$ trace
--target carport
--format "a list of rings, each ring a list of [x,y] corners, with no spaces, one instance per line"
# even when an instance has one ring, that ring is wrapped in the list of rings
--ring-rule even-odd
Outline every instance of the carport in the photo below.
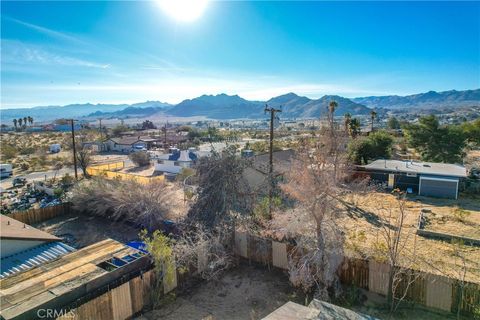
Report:
[[[449,177],[441,177],[425,176],[421,175],[419,183],[419,195],[426,196],[445,198],[458,199],[458,192],[459,178]]]

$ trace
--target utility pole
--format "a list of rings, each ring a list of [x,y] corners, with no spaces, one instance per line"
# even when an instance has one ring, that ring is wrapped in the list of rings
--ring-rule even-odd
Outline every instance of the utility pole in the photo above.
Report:
[[[97,119],[99,120],[99,125],[100,137],[101,141],[103,139],[102,126],[102,118]]]
[[[276,109],[272,107],[268,107],[268,105],[265,105],[264,113],[270,112],[270,124],[269,147],[269,177],[270,181],[269,198],[269,219],[271,219],[272,211],[273,191],[274,187],[273,166],[273,152],[274,126],[275,114],[283,111],[280,110],[282,109]]]
[[[74,126],[74,119],[70,119],[71,123],[72,145],[73,143],[73,157],[74,167],[75,179],[78,180],[77,166],[76,149],[75,137]]]
[[[164,144],[166,148],[167,145],[167,123],[165,123],[164,130]]]

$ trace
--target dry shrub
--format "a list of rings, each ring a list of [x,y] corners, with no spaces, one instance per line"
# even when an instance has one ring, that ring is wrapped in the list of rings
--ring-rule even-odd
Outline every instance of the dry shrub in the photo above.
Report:
[[[189,232],[182,235],[176,242],[174,246],[174,250],[177,266],[186,272],[192,267],[196,269],[201,278],[209,280],[216,277],[223,271],[229,268],[233,263],[231,251],[228,244],[231,243],[231,234],[224,228],[218,228],[207,232],[201,227],[197,225]]]
[[[76,209],[92,214],[104,217],[115,221],[124,220],[131,221],[151,230],[160,227],[162,222],[167,216],[172,207],[175,196],[173,195],[174,190],[162,182],[154,182],[147,184],[141,184],[135,181],[109,180],[101,178],[96,178],[89,180],[85,180],[75,186],[72,192],[72,201]]]

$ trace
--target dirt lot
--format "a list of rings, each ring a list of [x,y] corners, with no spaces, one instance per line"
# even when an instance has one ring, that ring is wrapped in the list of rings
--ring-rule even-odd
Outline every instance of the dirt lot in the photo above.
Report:
[[[137,318],[137,320],[151,320],[155,319],[170,320],[199,319],[261,319],[288,301],[303,303],[304,297],[290,286],[286,274],[279,271],[269,271],[265,269],[246,265],[242,265],[226,273],[219,279],[201,283],[189,292],[179,296],[175,301],[158,310],[149,312]]]
[[[182,293],[172,302],[168,302],[165,306],[157,310],[148,312],[136,318],[136,320],[154,320],[159,319],[166,320],[203,319],[207,320],[224,319],[261,319],[288,301],[292,301],[303,305],[306,301],[303,293],[291,287],[286,273],[273,269],[269,272],[268,268],[251,266],[245,263],[225,273],[220,279],[207,282],[202,282],[188,292]],[[388,309],[385,305],[385,298],[365,291],[358,292],[359,299],[355,302],[344,307],[382,319],[388,319]],[[397,313],[392,319],[440,320],[441,319],[456,319],[452,314],[427,310],[418,306],[406,306],[400,308]]]
[[[416,257],[415,268],[425,271],[457,278],[461,276],[462,272],[459,266],[463,265],[461,258],[455,255],[455,250],[459,251],[464,256],[467,267],[466,280],[480,283],[480,247],[455,245],[449,242],[425,238],[415,235],[419,214],[422,209],[430,210],[434,215],[427,226],[428,230],[450,233],[470,237],[477,237],[480,233],[480,200],[472,198],[461,198],[457,200],[438,199],[414,196],[409,196],[406,202],[406,221],[402,239],[407,238],[406,252],[411,256],[415,253]],[[343,228],[345,233],[347,254],[362,257],[378,256],[378,245],[384,243],[385,235],[381,224],[387,222],[390,212],[394,218],[398,211],[398,204],[393,194],[378,192],[370,192],[364,195],[346,196],[344,200],[352,205],[357,206],[358,210],[347,210],[339,213],[341,217],[335,224]],[[274,214],[271,233],[277,236],[290,232],[304,234],[310,230],[314,230],[311,219],[305,219],[301,209],[285,210]],[[464,221],[460,221],[455,213],[459,209],[467,211]]]
[[[110,238],[124,243],[129,241],[138,239],[139,229],[121,222],[115,222],[99,217],[90,216],[79,214],[69,214],[54,218],[33,226],[63,239],[66,244],[76,248],[81,248],[105,239]]]
[[[448,242],[430,239],[414,235],[420,211],[424,209],[430,210],[434,215],[435,219],[431,219],[426,229],[473,237],[478,236],[480,228],[480,200],[470,198],[461,198],[457,200],[439,199],[415,196],[409,197],[406,203],[406,227],[403,234],[410,233],[407,249],[412,253],[415,248],[418,259],[417,267],[423,270],[438,274],[442,274],[458,278],[460,273],[458,266],[462,264],[461,260],[453,252],[460,247]],[[347,243],[357,251],[372,253],[372,246],[382,240],[382,233],[379,221],[385,221],[390,213],[396,214],[398,207],[394,196],[390,194],[374,192],[353,200],[362,211],[346,215],[342,221],[348,235]],[[462,246],[460,250],[465,258],[468,271],[466,277],[469,281],[480,282],[480,247]],[[458,209],[464,210],[468,214],[464,222],[458,220],[455,213]]]

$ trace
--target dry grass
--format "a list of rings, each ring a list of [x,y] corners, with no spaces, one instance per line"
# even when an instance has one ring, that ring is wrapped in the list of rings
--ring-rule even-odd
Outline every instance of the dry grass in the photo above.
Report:
[[[70,133],[58,132],[28,133],[13,133],[1,134],[0,138],[1,142],[1,149],[5,150],[8,148],[15,150],[15,156],[11,159],[5,154],[1,153],[2,162],[10,163],[14,165],[14,174],[21,174],[26,172],[47,170],[52,169],[57,162],[61,162],[65,165],[72,163],[72,158],[68,144],[70,137]],[[60,153],[52,154],[48,153],[49,145],[59,143],[63,149]],[[28,164],[28,169],[21,165],[25,163]]]
[[[445,218],[432,220],[427,229],[466,236],[476,236],[480,227],[480,203],[476,199],[462,198],[458,200],[437,199],[422,197],[412,197],[407,200],[406,208],[408,212],[405,232],[414,232],[417,224],[419,214],[422,209],[430,210],[435,216]],[[363,196],[359,196],[355,199],[357,206],[362,210],[354,214],[352,213],[343,218],[342,224],[347,234],[347,245],[351,251],[357,254],[375,255],[374,248],[381,240],[380,228],[378,224],[385,220],[386,208],[396,209],[396,199],[392,194],[373,192]],[[461,261],[454,253],[455,245],[444,241],[429,239],[419,236],[409,238],[408,247],[412,253],[416,247],[419,269],[437,274],[443,274],[455,278],[459,277]],[[460,249],[465,257],[468,271],[466,277],[468,281],[480,283],[480,247],[464,246]],[[468,219],[463,222],[456,220],[454,213],[458,208],[469,212]],[[445,220],[445,223],[439,222]]]

